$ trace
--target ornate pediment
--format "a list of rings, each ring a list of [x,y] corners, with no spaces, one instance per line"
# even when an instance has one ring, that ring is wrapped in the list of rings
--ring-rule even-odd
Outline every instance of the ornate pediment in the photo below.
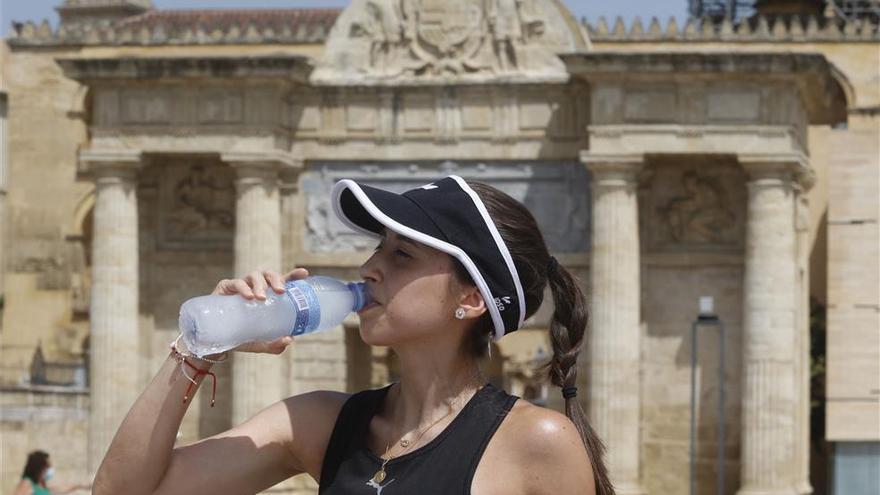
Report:
[[[355,0],[342,14],[332,30],[321,62],[312,75],[312,83],[318,85],[368,85],[443,84],[453,82],[550,82],[568,80],[566,69],[557,54],[587,50],[588,44],[586,32],[560,3],[552,0]]]

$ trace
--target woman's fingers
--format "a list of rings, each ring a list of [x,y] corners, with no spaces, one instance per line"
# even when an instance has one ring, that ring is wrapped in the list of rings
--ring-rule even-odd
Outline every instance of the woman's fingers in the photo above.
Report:
[[[266,300],[266,293],[269,288],[279,294],[284,292],[286,281],[303,279],[309,276],[308,270],[302,268],[295,268],[283,276],[277,272],[269,270],[251,272],[240,279],[225,279],[220,281],[212,292],[211,295],[230,295],[239,294],[247,299]]]
[[[233,285],[233,291],[229,294],[239,294],[247,299],[253,299],[255,296],[255,292],[251,287],[245,280],[239,279],[235,279],[232,281]]]
[[[284,281],[282,277],[278,272],[272,271],[263,271],[263,276],[268,284],[275,292],[280,294],[284,292]]]
[[[284,277],[284,281],[298,280],[306,278],[309,276],[308,270],[304,268],[295,268],[288,272]]]
[[[256,299],[261,300],[266,300],[266,290],[268,285],[262,271],[254,271],[245,276],[244,280],[252,289],[252,291]]]
[[[212,291],[211,295],[228,295],[233,281],[229,279],[224,279],[219,281],[217,285],[213,291]]]

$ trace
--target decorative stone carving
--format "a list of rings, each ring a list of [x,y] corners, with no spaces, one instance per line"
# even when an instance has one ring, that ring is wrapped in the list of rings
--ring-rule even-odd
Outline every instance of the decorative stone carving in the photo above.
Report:
[[[535,216],[549,247],[555,252],[587,252],[589,244],[589,185],[586,170],[578,163],[558,162],[445,162],[350,163],[312,163],[301,179],[301,191],[305,195],[306,223],[303,235],[303,247],[306,252],[319,253],[365,251],[375,246],[373,240],[353,232],[336,219],[329,200],[329,192],[335,182],[343,178],[349,178],[373,186],[401,192],[450,174],[459,175],[466,179],[487,183],[499,188],[525,204]]]
[[[207,247],[227,247],[231,245],[235,222],[235,192],[232,172],[225,166],[198,163],[188,166],[167,166],[160,180],[159,248],[188,248],[203,249]]]
[[[587,49],[586,32],[570,20],[572,15],[557,3],[547,0],[355,0],[339,18],[331,32],[324,58],[312,77],[313,83],[330,85],[441,82],[451,80],[485,81],[494,79],[536,81],[566,81],[567,77],[564,66],[555,54]]]
[[[654,167],[649,187],[645,187],[644,192],[649,197],[643,213],[648,220],[643,226],[647,231],[649,246],[653,249],[665,250],[694,249],[738,249],[742,244],[744,224],[744,211],[739,205],[744,205],[745,195],[741,174],[733,167],[726,167],[722,164],[717,164],[710,168],[706,167],[698,171],[694,168],[670,165]]]
[[[681,182],[681,194],[673,198],[658,210],[671,238],[677,242],[704,243],[709,242],[723,243],[736,226],[735,214],[730,207],[728,198],[722,186],[715,179],[699,175],[695,170],[682,173]]]

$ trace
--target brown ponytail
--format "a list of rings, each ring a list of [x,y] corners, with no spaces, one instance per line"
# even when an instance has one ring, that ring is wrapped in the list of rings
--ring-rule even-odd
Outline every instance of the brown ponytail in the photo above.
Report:
[[[551,382],[567,391],[577,386],[577,359],[583,345],[588,318],[585,299],[574,277],[565,268],[552,266],[557,263],[552,259],[548,277],[548,281],[555,305],[555,309],[550,326],[550,333],[553,356],[547,366]],[[614,489],[607,472],[604,462],[605,446],[589,423],[579,401],[574,397],[565,396],[565,414],[574,423],[589,453],[595,480],[595,490],[597,495],[614,495]]]
[[[526,302],[526,318],[532,316],[542,304],[545,287],[549,284],[555,305],[555,309],[550,326],[550,338],[554,355],[546,367],[552,383],[571,393],[577,382],[577,358],[584,344],[588,317],[587,305],[576,279],[552,258],[534,218],[527,208],[518,201],[493,187],[481,183],[467,182],[484,203],[509,251],[520,278]],[[604,462],[604,445],[590,425],[576,397],[565,397],[565,413],[578,430],[591,461],[597,495],[615,495]],[[478,321],[470,340],[466,344],[470,353],[477,358],[485,355],[492,332],[491,321],[487,315]],[[458,263],[458,276],[463,280],[469,280],[468,272]]]

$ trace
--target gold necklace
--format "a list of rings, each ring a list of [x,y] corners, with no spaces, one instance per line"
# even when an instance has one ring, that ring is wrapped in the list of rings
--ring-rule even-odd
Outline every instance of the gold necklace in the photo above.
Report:
[[[420,439],[432,428],[455,411],[455,407],[450,407],[450,410],[440,418],[429,425],[420,432],[412,443],[407,440],[401,439],[400,443],[403,447],[403,449],[398,455],[390,456],[384,460],[380,468],[371,479],[371,481],[377,484],[381,484],[386,479],[387,475],[385,468],[388,463],[393,459],[398,457],[404,453],[411,445],[417,444]],[[386,444],[386,450],[383,457],[388,455],[392,444],[390,442]],[[480,390],[478,388],[471,397],[473,397]]]

